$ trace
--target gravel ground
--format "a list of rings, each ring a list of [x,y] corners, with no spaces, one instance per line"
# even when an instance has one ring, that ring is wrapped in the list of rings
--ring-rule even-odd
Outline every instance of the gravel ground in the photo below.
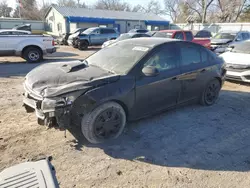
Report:
[[[63,131],[52,129],[37,125],[35,114],[27,114],[22,107],[22,83],[24,79],[24,74],[39,64],[25,64],[21,58],[7,57],[9,58],[0,58],[0,158],[0,171],[12,165],[45,155],[53,157],[52,163],[56,169],[56,174],[61,188],[84,187],[180,187],[190,188],[211,187],[215,188],[222,187],[238,187],[242,188],[249,187],[250,181],[250,85],[228,82],[224,85],[218,101],[215,105],[208,107],[194,105],[182,107],[145,119],[128,124],[126,129],[121,137],[109,143],[97,145],[92,145],[86,142],[81,136],[78,129],[67,131],[65,139]],[[96,48],[83,52],[67,47],[61,47],[58,52],[47,57],[45,62],[58,61],[65,61],[83,58],[94,52]]]

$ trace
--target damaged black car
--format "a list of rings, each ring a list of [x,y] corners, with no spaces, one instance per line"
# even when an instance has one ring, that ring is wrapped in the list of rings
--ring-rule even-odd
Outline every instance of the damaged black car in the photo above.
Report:
[[[95,53],[83,61],[76,61],[65,63],[50,63],[39,66],[27,74],[24,84],[24,95],[23,102],[27,112],[35,111],[39,123],[44,123],[49,126],[56,125],[62,128],[66,128],[70,126],[81,126],[82,133],[90,143],[99,143],[109,139],[118,137],[122,132],[125,126],[126,122],[144,117],[191,101],[198,102],[204,105],[211,105],[215,103],[224,80],[226,71],[224,68],[224,62],[212,52],[200,45],[188,42],[169,39],[151,38],[139,38],[119,42],[111,45]]]

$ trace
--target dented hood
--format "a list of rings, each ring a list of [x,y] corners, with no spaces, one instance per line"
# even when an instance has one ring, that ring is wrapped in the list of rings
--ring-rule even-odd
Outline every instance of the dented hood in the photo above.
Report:
[[[34,92],[39,95],[45,97],[52,97],[60,95],[66,93],[82,89],[86,89],[92,87],[105,84],[116,81],[119,77],[118,75],[114,74],[95,66],[88,65],[83,62],[79,61],[72,61],[74,62],[62,63],[63,62],[55,63],[50,63],[42,65],[34,69],[26,75],[25,85],[30,91]]]

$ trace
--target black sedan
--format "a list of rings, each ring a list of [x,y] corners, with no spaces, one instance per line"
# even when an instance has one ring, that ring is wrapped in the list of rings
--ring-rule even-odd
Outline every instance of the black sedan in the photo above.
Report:
[[[35,110],[40,123],[44,122],[48,125],[57,125],[62,128],[67,128],[67,126],[80,125],[83,134],[90,143],[99,143],[109,139],[118,137],[122,132],[125,126],[126,122],[147,116],[192,101],[199,102],[203,105],[211,105],[215,103],[224,80],[226,71],[224,68],[224,62],[212,52],[200,45],[188,42],[158,38],[138,38],[118,42],[95,53],[82,62],[56,63],[45,64],[32,70],[26,77],[24,85],[25,92],[23,101],[25,107],[28,112]]]

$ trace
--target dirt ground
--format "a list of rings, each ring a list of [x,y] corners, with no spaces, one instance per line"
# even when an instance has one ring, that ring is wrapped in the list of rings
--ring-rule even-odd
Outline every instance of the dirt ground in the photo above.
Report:
[[[61,188],[84,187],[157,187],[198,188],[202,187],[219,188],[230,188],[237,187],[244,188],[250,186],[250,85],[230,82],[225,83],[217,103],[209,108],[197,105],[186,106],[139,121],[129,123],[122,136],[111,142],[98,145],[92,145],[82,138],[79,130],[67,131],[64,139],[64,132],[37,125],[35,114],[27,114],[22,107],[22,84],[25,74],[39,64],[25,64],[21,58],[7,57],[9,58],[0,58],[0,160],[0,171],[12,165],[45,155],[53,157],[52,163],[56,170],[56,174]],[[93,49],[83,52],[67,47],[61,47],[58,52],[47,57],[45,62],[60,61],[65,61],[83,58],[97,50]]]

